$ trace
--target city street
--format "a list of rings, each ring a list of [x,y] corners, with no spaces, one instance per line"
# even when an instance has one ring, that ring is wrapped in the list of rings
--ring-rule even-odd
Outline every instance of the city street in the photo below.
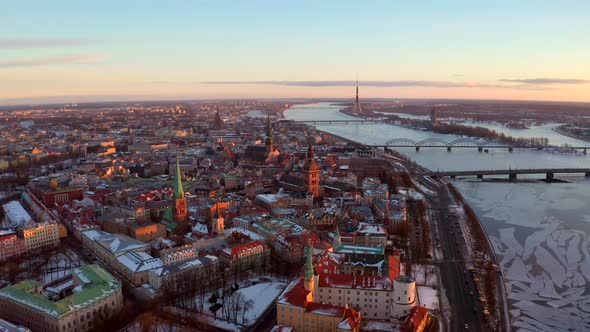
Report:
[[[483,310],[482,305],[479,299],[479,295],[474,283],[472,272],[468,271],[464,259],[465,251],[465,242],[460,233],[452,226],[455,221],[453,217],[449,212],[449,207],[451,200],[445,184],[441,183],[437,190],[437,199],[431,199],[431,204],[435,209],[435,213],[437,220],[438,234],[443,255],[442,259],[438,256],[438,262],[443,283],[452,313],[452,318],[450,322],[450,331],[457,331],[471,330],[480,331],[492,330],[483,320]]]

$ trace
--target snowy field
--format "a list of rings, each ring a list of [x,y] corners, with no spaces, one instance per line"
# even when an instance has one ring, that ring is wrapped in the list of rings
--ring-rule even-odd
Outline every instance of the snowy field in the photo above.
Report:
[[[268,308],[273,305],[275,300],[283,291],[286,287],[287,283],[266,277],[240,281],[241,288],[231,295],[236,296],[239,292],[243,297],[243,303],[250,303],[247,311],[242,315],[241,310],[237,317],[237,324],[236,324],[220,318],[222,312],[218,311],[217,318],[214,318],[212,313],[207,310],[213,305],[207,301],[211,295],[210,293],[206,294],[205,299],[205,314],[198,317],[199,320],[206,321],[207,324],[229,331],[239,331],[255,324]],[[222,301],[219,297],[217,303],[221,305]],[[253,280],[255,284],[252,284]]]
[[[247,311],[243,324],[248,326],[256,322],[256,321],[264,312],[269,306],[273,304],[275,300],[282,292],[287,285],[283,283],[268,282],[266,283],[261,283],[237,290],[237,291],[246,297],[246,301],[253,300],[253,306],[251,310]]]
[[[424,306],[430,310],[439,310],[439,304],[438,291],[432,287],[426,286],[417,286],[419,297],[420,305]]]
[[[520,183],[516,184],[498,183],[456,182],[457,186],[472,206],[482,221],[492,241],[505,277],[509,301],[511,321],[514,331],[590,331],[590,203],[590,180],[573,183],[554,184],[532,183]]]
[[[431,265],[426,265],[412,264],[412,270],[411,275],[415,280],[417,285],[434,286],[438,285],[436,273],[435,266]]]

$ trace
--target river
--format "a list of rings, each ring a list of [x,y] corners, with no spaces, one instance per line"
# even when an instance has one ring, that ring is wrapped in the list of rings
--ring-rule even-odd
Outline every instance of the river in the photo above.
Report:
[[[492,242],[507,282],[511,321],[514,331],[575,331],[590,330],[590,203],[590,180],[580,177],[569,177],[570,183],[548,183],[532,182],[504,183],[462,179],[456,180],[455,184],[479,216]],[[403,148],[398,150],[423,166],[433,170],[454,170],[522,168],[573,167],[590,167],[590,156],[571,155],[541,151],[516,150],[512,153],[498,149],[483,154],[474,149],[458,149],[448,152],[444,149],[422,149],[418,153],[413,149]],[[364,144],[382,144],[394,138],[407,138],[417,141],[429,138],[439,138],[449,141],[460,137],[416,130],[385,124],[321,124],[317,128]],[[341,107],[327,103],[297,105],[284,112],[285,119],[302,120],[342,120],[355,118],[339,112]],[[552,129],[553,124],[518,130],[499,126],[492,129],[514,136],[525,137],[547,137],[553,145],[569,144],[579,145],[580,141],[555,133]]]

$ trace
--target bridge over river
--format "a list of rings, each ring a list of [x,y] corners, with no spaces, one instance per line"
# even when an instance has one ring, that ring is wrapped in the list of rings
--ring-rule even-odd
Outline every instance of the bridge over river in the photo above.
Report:
[[[555,174],[583,174],[587,177],[590,177],[590,168],[546,168],[544,169],[515,169],[493,170],[482,170],[460,171],[440,171],[427,173],[426,175],[433,178],[448,177],[454,178],[464,176],[476,176],[479,178],[483,178],[484,176],[501,175],[508,175],[510,181],[517,180],[517,175],[532,174],[545,174],[547,182],[554,179]]]
[[[373,145],[367,145],[371,147],[392,148],[414,148],[417,152],[422,148],[445,148],[450,152],[455,148],[476,148],[479,152],[483,152],[489,149],[507,149],[510,153],[515,149],[536,149],[541,150],[547,148],[556,148],[556,146],[548,145],[515,145],[492,141],[485,141],[468,138],[462,138],[451,141],[446,141],[439,138],[429,138],[418,142],[408,138],[394,138],[383,144]],[[298,121],[288,120],[281,121],[290,121],[315,125],[320,124],[328,125],[331,124],[379,124],[390,123],[384,119],[339,119],[337,120],[302,120]],[[590,149],[590,145],[586,146],[568,146],[568,148],[582,151],[585,155]]]
[[[534,149],[541,150],[547,148],[556,148],[555,146],[547,145],[513,145],[490,141],[482,141],[469,138],[462,138],[451,141],[446,141],[439,138],[430,138],[420,141],[416,141],[406,138],[395,138],[381,145],[368,145],[372,147],[391,148],[415,148],[416,151],[420,151],[420,148],[446,148],[450,153],[453,148],[476,148],[480,153],[488,149],[507,149],[511,152],[515,149]],[[590,150],[590,146],[568,146],[569,149],[580,150],[586,155],[589,148]]]

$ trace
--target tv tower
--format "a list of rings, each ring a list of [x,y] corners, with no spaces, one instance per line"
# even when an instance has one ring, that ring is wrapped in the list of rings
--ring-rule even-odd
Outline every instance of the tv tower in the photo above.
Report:
[[[356,97],[354,106],[353,111],[353,113],[358,114],[363,114],[363,112],[359,101],[358,82],[358,74],[357,72],[356,85]]]

